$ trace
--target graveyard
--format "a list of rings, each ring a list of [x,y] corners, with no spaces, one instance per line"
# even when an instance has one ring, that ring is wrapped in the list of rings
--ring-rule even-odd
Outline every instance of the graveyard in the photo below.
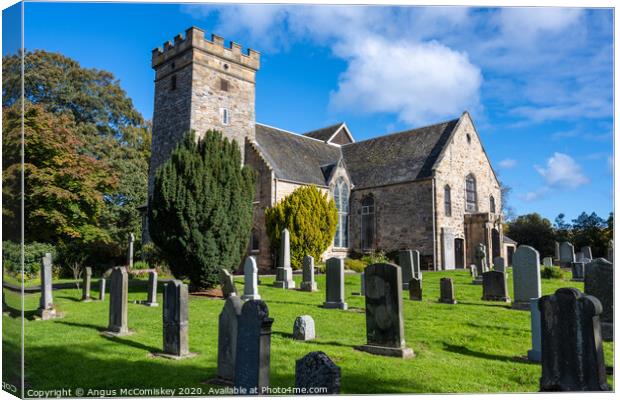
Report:
[[[482,301],[483,286],[473,284],[469,270],[424,272],[422,301],[410,301],[408,291],[403,290],[404,339],[416,356],[407,359],[381,356],[358,350],[355,346],[366,345],[365,298],[359,295],[361,274],[346,273],[344,286],[347,309],[325,307],[325,275],[316,275],[317,292],[274,287],[274,277],[260,277],[258,288],[261,298],[268,306],[272,324],[269,387],[292,387],[295,383],[295,361],[314,351],[323,351],[341,370],[341,393],[357,394],[378,393],[473,393],[538,392],[542,365],[527,360],[527,352],[531,347],[529,310],[516,310],[506,301]],[[98,277],[93,277],[90,295],[94,301],[82,302],[83,292],[75,288],[53,290],[55,309],[64,314],[62,319],[34,320],[39,303],[39,293],[27,294],[25,298],[25,342],[26,386],[35,390],[56,389],[63,387],[99,390],[109,396],[121,396],[121,388],[175,389],[177,395],[204,395],[222,393],[209,391],[223,389],[215,381],[218,361],[218,317],[224,305],[223,299],[189,295],[188,308],[189,351],[195,356],[178,360],[155,356],[162,351],[162,311],[164,282],[159,281],[156,302],[159,306],[150,307],[137,303],[147,300],[147,279],[130,279],[128,289],[127,325],[131,334],[126,336],[101,335],[108,327],[109,294],[103,301],[98,301]],[[308,341],[298,341],[293,338],[293,327],[297,316],[308,315],[315,320],[316,339]],[[560,287],[575,287],[583,292],[585,283],[571,280],[571,272],[566,270],[563,279],[541,279],[542,295],[552,294]],[[17,348],[19,335],[16,324],[6,323],[16,315],[5,315],[3,327],[4,349]],[[456,304],[439,303],[441,278],[452,278]],[[606,367],[613,367],[613,342],[603,342]],[[13,309],[18,308],[20,298],[13,292],[5,290],[7,304]],[[512,270],[508,268],[508,293],[514,300]],[[243,293],[243,276],[234,276],[239,296]],[[292,275],[298,289],[302,280],[301,275]],[[19,355],[6,353],[5,364]],[[612,375],[607,375],[608,383],[612,384]]]

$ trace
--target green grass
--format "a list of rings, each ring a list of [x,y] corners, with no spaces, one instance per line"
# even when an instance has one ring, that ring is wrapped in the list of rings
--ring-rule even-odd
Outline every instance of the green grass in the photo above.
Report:
[[[346,292],[349,311],[323,309],[325,281],[323,275],[316,276],[320,292],[312,293],[271,288],[272,278],[263,278],[259,289],[274,319],[271,349],[271,386],[288,387],[294,385],[295,360],[312,351],[322,350],[342,369],[342,393],[523,392],[537,392],[541,365],[527,362],[523,358],[530,347],[529,312],[509,309],[506,304],[480,301],[482,286],[472,285],[468,271],[424,273],[424,302],[404,301],[405,334],[407,344],[416,354],[415,359],[403,360],[372,355],[354,350],[353,346],[365,343],[364,299],[350,294],[359,291],[360,275],[346,275]],[[217,359],[217,320],[224,301],[190,296],[190,350],[200,354],[194,358],[178,361],[149,357],[162,348],[162,310],[129,303],[129,327],[136,332],[128,337],[109,339],[98,334],[108,322],[108,302],[79,303],[81,293],[76,289],[54,291],[56,305],[67,314],[63,319],[48,321],[25,321],[25,343],[26,385],[32,389],[83,388],[103,389],[138,388],[200,388],[197,394],[207,394],[209,386],[202,383],[215,375]],[[291,338],[294,319],[301,314],[310,314],[316,322],[317,340],[310,342],[295,342]],[[3,345],[13,361],[19,341],[18,318],[3,317]],[[458,305],[439,304],[439,279],[446,276],[454,278]],[[583,290],[583,283],[544,279],[543,294],[550,294],[560,287],[573,286]],[[26,314],[31,315],[38,305],[38,294],[25,297]],[[145,289],[131,286],[129,301],[146,299]],[[607,366],[613,363],[613,344],[605,342],[604,347]],[[18,308],[19,298],[7,291],[7,303]]]
[[[9,283],[13,285],[21,286],[22,282],[21,278],[8,273],[4,272],[3,277],[3,281]],[[41,281],[39,276],[33,278],[24,280],[24,286],[27,287],[36,286],[40,285]],[[57,278],[53,280],[53,284],[64,283],[71,283],[76,281],[70,278]]]

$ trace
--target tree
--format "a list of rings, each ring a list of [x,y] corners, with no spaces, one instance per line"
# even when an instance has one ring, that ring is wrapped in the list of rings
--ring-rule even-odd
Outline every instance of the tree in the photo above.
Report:
[[[210,288],[218,284],[218,273],[221,268],[233,271],[238,267],[247,249],[252,224],[254,189],[254,175],[249,166],[241,166],[241,156],[237,143],[223,138],[220,132],[208,131],[204,137],[197,141],[193,132],[189,134],[177,146],[168,160],[156,171],[153,194],[149,210],[149,230],[152,240],[161,250],[175,277],[188,277],[194,289]]]
[[[284,228],[288,228],[290,235],[291,266],[296,269],[301,268],[303,257],[309,254],[318,260],[328,248],[334,239],[338,218],[337,210],[333,199],[328,199],[327,194],[323,193],[313,186],[301,186],[277,204],[265,211],[266,225],[272,248],[278,254],[277,250],[280,245],[281,233]]]
[[[555,218],[555,225],[554,223],[555,233],[555,239],[557,242],[572,241],[571,234],[571,225],[565,221],[565,214],[561,213]]]
[[[572,242],[576,249],[579,249],[584,246],[590,246],[594,257],[606,256],[606,250],[608,245],[608,241],[605,232],[605,228],[607,228],[607,222],[593,212],[589,215],[583,211],[577,218],[572,221]]]
[[[527,245],[531,246],[540,252],[541,256],[550,255],[554,254],[555,249],[554,240],[554,231],[551,222],[547,219],[542,217],[537,213],[526,214],[519,216],[515,219],[507,224],[507,230],[506,234],[520,245]]]

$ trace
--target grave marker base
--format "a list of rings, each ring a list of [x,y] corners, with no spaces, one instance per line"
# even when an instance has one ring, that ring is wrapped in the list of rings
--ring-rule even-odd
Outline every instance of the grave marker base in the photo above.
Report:
[[[102,331],[100,334],[105,337],[112,338],[126,336],[133,335],[135,332],[131,330],[121,331],[117,331],[105,330],[107,331]]]
[[[301,282],[300,289],[302,291],[314,292],[318,291],[316,282]]]
[[[180,360],[185,359],[192,358],[198,355],[198,353],[191,353],[191,352],[184,355],[178,355],[160,352],[154,352],[156,353],[151,353],[151,356],[156,357],[164,358],[174,360]]]
[[[55,309],[38,309],[35,318],[39,320],[45,320],[56,319],[64,317],[64,313],[58,311],[54,308]]]
[[[241,296],[241,299],[245,301],[248,300],[260,300],[261,298],[262,297],[258,294],[255,294],[251,295],[245,295]]]
[[[512,308],[516,310],[524,310],[529,311],[530,309],[530,303],[528,302],[519,302],[515,301],[512,305]]]
[[[346,310],[349,308],[348,307],[347,303],[343,302],[326,302],[323,304],[323,308],[330,309],[339,309]]]
[[[511,302],[511,298],[509,297],[489,296],[483,296],[482,299],[484,301],[488,301],[507,302]],[[529,309],[529,302],[527,308]]]
[[[411,348],[394,348],[371,345],[367,345],[355,346],[354,348],[357,350],[377,355],[393,357],[407,359],[415,357],[415,354]]]
[[[273,284],[274,287],[279,288],[290,289],[294,289],[295,287],[295,282],[291,280],[292,281],[275,281]]]
[[[532,350],[528,350],[527,354],[527,358],[528,360],[533,362],[540,363],[541,361],[541,352],[539,351]]]

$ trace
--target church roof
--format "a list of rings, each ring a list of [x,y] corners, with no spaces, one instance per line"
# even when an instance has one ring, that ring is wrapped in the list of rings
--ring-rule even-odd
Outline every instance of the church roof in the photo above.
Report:
[[[344,123],[340,122],[339,123],[326,127],[307,132],[302,135],[323,141],[328,141]]]
[[[342,153],[347,166],[347,170],[356,189],[399,183],[432,177],[432,169],[440,154],[458,123],[459,119],[454,119],[446,122],[383,136],[342,146]]]

